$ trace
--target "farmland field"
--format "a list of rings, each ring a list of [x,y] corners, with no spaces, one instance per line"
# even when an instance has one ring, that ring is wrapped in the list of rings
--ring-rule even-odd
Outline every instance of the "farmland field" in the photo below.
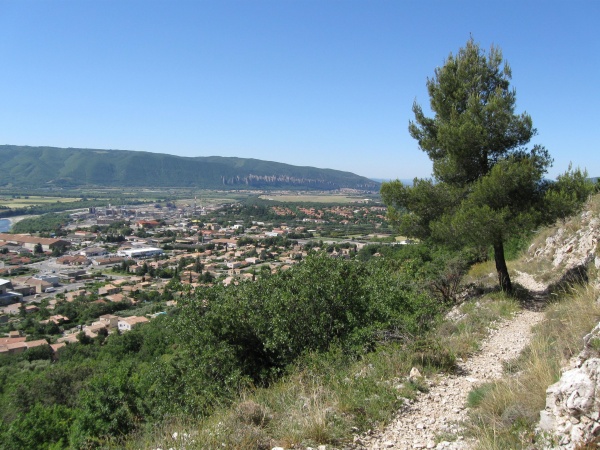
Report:
[[[24,208],[24,207],[41,205],[51,203],[69,203],[81,200],[81,198],[71,197],[62,197],[40,196],[36,196],[8,197],[0,197],[0,205],[11,209],[18,208]]]
[[[260,198],[265,200],[269,200],[281,202],[293,203],[297,202],[304,203],[333,203],[337,204],[344,203],[356,203],[362,200],[362,198],[352,197],[341,195],[324,195],[312,194],[284,195],[269,194],[265,195],[261,195]]]

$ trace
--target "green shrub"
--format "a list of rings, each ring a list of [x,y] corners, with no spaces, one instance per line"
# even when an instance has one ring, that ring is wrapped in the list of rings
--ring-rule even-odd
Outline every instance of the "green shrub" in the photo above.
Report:
[[[330,258],[324,255],[313,255],[301,264],[277,275],[260,279],[254,283],[241,283],[238,287],[202,289],[184,306],[178,331],[185,345],[186,357],[182,364],[189,362],[189,370],[180,367],[190,385],[210,385],[211,389],[224,395],[239,385],[243,385],[250,381],[254,384],[265,385],[285,372],[285,368],[307,351],[325,352],[333,344],[339,345],[345,353],[359,355],[374,348],[377,341],[404,339],[422,332],[433,324],[441,306],[426,295],[412,292],[406,280],[383,262],[377,261],[367,264]]]

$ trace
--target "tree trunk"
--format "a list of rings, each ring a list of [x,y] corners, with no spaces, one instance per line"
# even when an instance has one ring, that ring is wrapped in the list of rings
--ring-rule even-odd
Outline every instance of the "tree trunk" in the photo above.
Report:
[[[510,293],[512,292],[512,284],[509,275],[505,259],[503,243],[499,241],[499,243],[494,244],[494,253],[496,268],[498,275],[499,284],[503,292]]]

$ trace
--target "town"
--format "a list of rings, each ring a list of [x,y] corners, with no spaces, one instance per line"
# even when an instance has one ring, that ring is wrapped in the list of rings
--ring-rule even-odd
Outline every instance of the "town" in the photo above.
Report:
[[[46,236],[42,235],[0,233],[0,326],[7,332],[0,339],[0,354],[13,354],[37,347],[57,357],[59,348],[93,339],[105,339],[109,334],[126,332],[176,308],[178,299],[193,292],[196,288],[250,282],[288,268],[304,259],[311,252],[325,251],[332,258],[354,259],[364,247],[370,244],[400,244],[387,231],[385,207],[369,198],[343,204],[310,204],[266,202],[244,204],[237,202],[202,205],[195,199],[131,206],[92,208],[71,213],[67,225]]]

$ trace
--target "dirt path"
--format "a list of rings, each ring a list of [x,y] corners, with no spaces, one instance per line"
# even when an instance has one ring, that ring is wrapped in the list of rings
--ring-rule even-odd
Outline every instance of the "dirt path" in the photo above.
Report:
[[[355,437],[355,445],[360,449],[450,449],[454,450],[470,448],[474,444],[463,437],[460,423],[468,416],[465,407],[467,395],[474,386],[499,378],[502,374],[502,362],[516,357],[528,343],[531,337],[531,327],[543,319],[543,312],[524,310],[518,314],[511,320],[501,323],[482,344],[481,351],[466,361],[460,362],[457,374],[445,375],[429,381],[429,392],[421,394],[417,399],[404,405],[394,420],[383,431]],[[441,438],[447,439],[435,444]]]

